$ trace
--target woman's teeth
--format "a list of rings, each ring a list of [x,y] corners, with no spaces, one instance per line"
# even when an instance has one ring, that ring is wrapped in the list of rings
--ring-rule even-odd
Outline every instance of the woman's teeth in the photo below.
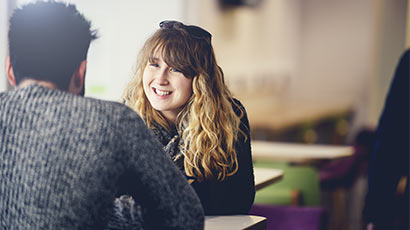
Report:
[[[160,95],[158,96],[163,96],[168,95],[172,92],[170,91],[164,91],[157,89],[155,89],[156,94]]]

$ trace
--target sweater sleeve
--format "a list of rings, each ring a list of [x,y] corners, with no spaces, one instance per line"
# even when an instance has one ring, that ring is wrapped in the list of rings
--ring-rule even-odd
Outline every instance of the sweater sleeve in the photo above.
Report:
[[[243,111],[243,116],[241,120],[240,128],[246,135],[246,140],[240,133],[236,144],[236,148],[238,160],[238,169],[237,173],[223,181],[212,181],[194,182],[192,185],[200,198],[206,215],[223,215],[244,214],[248,214],[254,200],[255,192],[253,168],[250,143],[250,129],[248,119],[244,108],[239,101],[235,100],[236,104],[238,104],[240,108],[235,108],[235,112],[240,113],[239,109]]]
[[[204,214],[199,200],[193,189],[186,181],[182,174],[174,165],[170,158],[166,155],[156,137],[148,130],[143,122],[135,113],[130,111],[128,115],[119,123],[123,124],[118,132],[121,134],[122,142],[122,151],[125,156],[124,159],[128,159],[128,168],[127,172],[130,174],[128,184],[133,186],[131,194],[137,202],[142,206],[144,215],[143,216],[145,225],[150,229],[203,229],[204,225]]]

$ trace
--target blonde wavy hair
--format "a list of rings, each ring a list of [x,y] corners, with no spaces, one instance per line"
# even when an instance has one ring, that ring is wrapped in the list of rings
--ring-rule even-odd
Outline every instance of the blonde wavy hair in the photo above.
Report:
[[[195,178],[199,181],[214,178],[221,181],[236,173],[238,169],[238,160],[235,145],[240,133],[246,138],[245,134],[239,127],[244,112],[240,106],[236,104],[229,90],[224,82],[224,75],[222,69],[217,65],[210,39],[192,37],[187,31],[183,29],[159,29],[146,41],[138,57],[135,73],[125,90],[123,96],[124,103],[136,111],[143,119],[148,127],[152,129],[156,123],[170,131],[171,126],[161,113],[153,108],[144,93],[142,75],[147,64],[154,56],[160,54],[167,65],[180,70],[186,78],[193,78],[192,85],[193,93],[177,116],[175,124],[179,134],[183,141],[182,153],[184,157],[184,166],[186,174]],[[235,114],[234,106],[238,109],[239,115]]]

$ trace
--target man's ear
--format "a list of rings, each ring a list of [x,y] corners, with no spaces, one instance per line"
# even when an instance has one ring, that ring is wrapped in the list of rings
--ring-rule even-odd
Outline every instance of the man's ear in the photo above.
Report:
[[[12,86],[16,86],[16,82],[13,68],[11,62],[10,56],[7,56],[6,59],[5,67],[6,73],[7,78],[9,82]]]
[[[76,71],[73,74],[69,85],[68,92],[78,95],[83,94],[84,89],[85,77],[87,61],[85,60],[83,60],[80,64]]]

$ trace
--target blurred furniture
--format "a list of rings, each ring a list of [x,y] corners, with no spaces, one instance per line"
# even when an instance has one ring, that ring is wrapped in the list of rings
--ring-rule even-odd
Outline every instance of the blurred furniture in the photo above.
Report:
[[[259,190],[278,181],[282,179],[283,174],[283,170],[279,169],[271,168],[254,168],[255,186],[255,190]]]
[[[266,230],[266,218],[260,216],[238,215],[230,215],[228,216],[206,216],[205,221],[205,230],[217,230],[221,229],[234,230],[239,230],[243,229],[252,230]],[[254,168],[255,184],[255,189],[258,190],[263,188],[276,182],[280,181],[283,175],[283,170],[279,169],[271,168]]]
[[[279,229],[320,229],[324,226],[323,221],[328,218],[323,214],[327,211],[321,207],[321,194],[319,180],[318,166],[321,164],[347,158],[354,153],[354,148],[350,146],[339,146],[327,145],[286,143],[259,141],[252,141],[252,148],[254,167],[275,168],[283,170],[283,179],[280,181],[257,191],[255,197],[254,207],[262,207],[263,212],[255,212],[253,207],[251,214],[264,216],[268,218],[268,222]],[[297,225],[305,220],[306,224]],[[283,217],[275,219],[276,217],[283,215]],[[272,223],[269,218],[274,218]],[[310,217],[313,223],[309,222]],[[301,217],[297,217],[300,213]],[[283,224],[282,228],[279,227]],[[313,215],[314,217],[308,216]]]
[[[231,215],[227,216],[205,216],[205,230],[240,230],[244,229],[249,230],[266,230],[266,218],[261,216],[247,215]]]
[[[328,229],[337,230],[343,230],[349,228],[349,230],[358,230],[362,229],[362,217],[363,203],[367,186],[367,168],[368,160],[374,144],[374,131],[369,129],[362,129],[356,136],[353,143],[354,148],[354,152],[351,156],[331,161],[321,165],[318,169],[321,192],[321,205],[327,210],[328,216]]]
[[[337,187],[343,187],[347,188],[351,186],[354,182],[358,176],[367,174],[367,168],[368,160],[374,144],[374,130],[368,129],[361,129],[354,139],[353,148],[353,154],[350,156],[332,161],[326,163],[322,165],[319,169],[319,175],[321,188],[326,189],[331,189]]]
[[[251,209],[249,213],[253,215],[263,216],[267,218],[267,230],[320,230],[324,229],[325,223],[325,213],[322,207],[302,207],[280,206],[266,205],[258,204],[254,204]]]
[[[321,160],[331,160],[346,157],[352,155],[354,151],[353,147],[349,146],[336,146],[328,145],[306,144],[285,143],[273,142],[261,141],[254,140],[252,143],[252,153],[254,161],[261,161],[265,160],[272,161],[284,161],[289,162],[302,163]]]
[[[287,205],[320,206],[320,197],[319,180],[317,170],[310,166],[291,165],[286,163],[264,162],[254,162],[255,169],[259,167],[270,168],[283,169],[283,179],[278,182],[257,191],[255,197],[255,204]]]
[[[252,132],[252,137],[256,140],[271,141],[289,143],[304,143],[309,144],[313,143],[317,144],[338,145],[344,145],[350,137],[348,131],[352,128],[351,126],[354,115],[353,111],[347,110],[348,111],[325,115],[312,120],[300,120],[299,122],[287,125],[283,124],[280,128],[274,128],[267,125],[259,126],[251,122]]]

